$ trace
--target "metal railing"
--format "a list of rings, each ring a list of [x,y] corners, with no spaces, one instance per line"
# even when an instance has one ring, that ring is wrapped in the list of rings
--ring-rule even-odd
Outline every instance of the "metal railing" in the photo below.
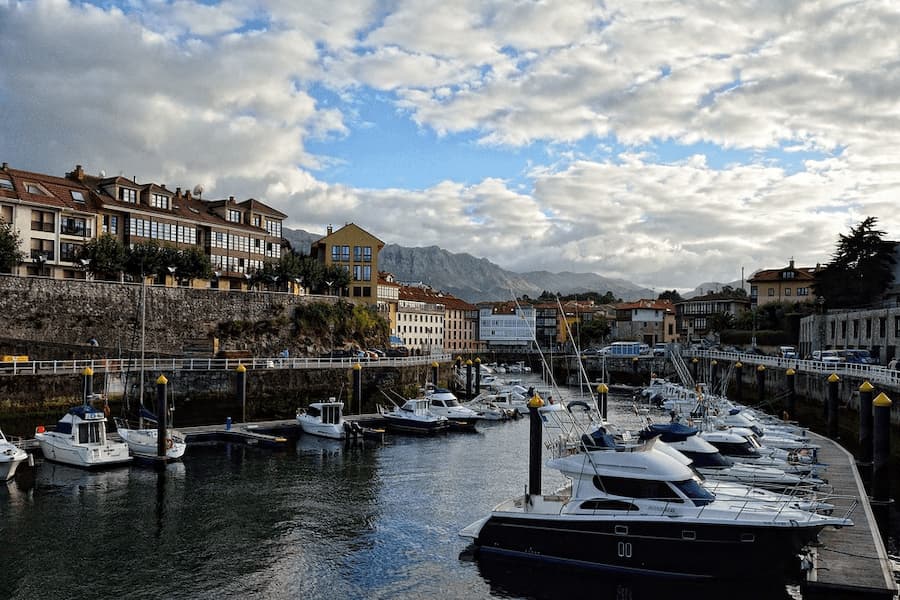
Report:
[[[385,357],[377,359],[368,359],[351,357],[337,358],[234,358],[224,359],[202,358],[152,358],[142,361],[138,359],[100,359],[6,362],[0,363],[0,375],[23,375],[80,373],[88,366],[97,373],[106,372],[148,371],[195,371],[234,370],[240,365],[248,369],[349,369],[359,363],[363,368],[416,366],[429,365],[433,362],[452,362],[452,355],[447,353],[442,354],[402,357]]]
[[[826,362],[818,360],[804,360],[752,354],[711,350],[687,350],[683,352],[687,356],[753,364],[782,369],[792,368],[798,372],[807,372],[821,374],[825,376],[835,373],[839,376],[847,376],[867,380],[871,383],[891,386],[900,388],[900,371],[888,369],[884,366],[841,362]]]

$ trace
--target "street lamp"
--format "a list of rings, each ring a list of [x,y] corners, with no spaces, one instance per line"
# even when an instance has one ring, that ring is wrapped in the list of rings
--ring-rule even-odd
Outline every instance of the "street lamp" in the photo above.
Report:
[[[43,270],[44,265],[47,261],[47,255],[42,253],[36,255],[33,259],[35,263],[38,267],[38,276],[43,276]]]
[[[80,263],[85,272],[85,278],[86,280],[90,277],[89,276],[88,268],[91,262],[91,258],[82,258],[80,259],[79,260],[79,264]]]
[[[250,273],[244,273],[244,277],[245,277],[247,283],[247,287],[248,291],[252,290],[251,282],[252,276]]]
[[[176,266],[168,266],[167,269],[169,272],[172,279],[172,282],[173,286],[177,286],[175,279]]]
[[[332,286],[334,282],[330,280],[325,282],[328,288],[328,294],[329,296],[333,294],[331,293],[332,289]]]
[[[278,275],[274,275],[271,277],[273,283],[274,291],[278,292],[278,281],[280,277]]]
[[[819,323],[818,324],[818,349],[821,353],[825,348],[825,342],[826,316],[825,306],[826,300],[823,296],[819,296],[816,300],[816,302]]]
[[[221,276],[221,272],[219,271],[214,271],[213,273],[215,285],[215,288],[218,289],[219,287],[219,280]]]

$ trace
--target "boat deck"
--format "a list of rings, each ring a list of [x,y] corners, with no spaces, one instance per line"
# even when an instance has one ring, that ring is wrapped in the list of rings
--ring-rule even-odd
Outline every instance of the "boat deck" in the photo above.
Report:
[[[851,515],[855,526],[839,529],[827,528],[819,534],[820,545],[813,549],[813,566],[802,586],[803,600],[871,598],[895,598],[897,593],[890,562],[853,456],[836,442],[814,433],[809,433],[821,446],[818,455],[820,461],[829,465],[826,475],[837,496],[834,500],[836,515],[845,513],[850,507],[853,497],[860,498],[860,503]]]

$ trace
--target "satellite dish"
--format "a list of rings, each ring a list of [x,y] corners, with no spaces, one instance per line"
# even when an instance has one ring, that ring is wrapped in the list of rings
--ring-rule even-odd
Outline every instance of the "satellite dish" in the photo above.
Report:
[[[102,168],[99,172],[99,176],[100,178],[104,178],[106,177],[106,173],[104,169],[103,171]]]
[[[199,197],[202,196],[203,191],[203,187],[202,184],[198,184],[196,185],[195,185],[192,191],[193,194]]]

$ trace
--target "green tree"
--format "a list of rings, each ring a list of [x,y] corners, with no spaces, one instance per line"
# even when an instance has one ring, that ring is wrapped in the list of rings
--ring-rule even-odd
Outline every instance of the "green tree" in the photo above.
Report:
[[[9,273],[19,264],[24,260],[25,254],[20,249],[20,241],[19,232],[11,227],[13,226],[0,218],[0,272]]]
[[[674,290],[667,290],[659,294],[658,299],[661,300],[668,300],[674,304],[683,301],[683,299],[677,290],[673,289]]]
[[[108,234],[104,234],[84,244],[78,256],[79,259],[86,259],[90,261],[86,268],[95,279],[110,280],[116,280],[124,269],[127,255],[127,249],[116,237]]]
[[[848,235],[841,234],[830,263],[816,274],[816,280],[813,286],[817,296],[824,298],[827,308],[843,308],[870,305],[893,283],[894,250],[897,243],[882,239],[885,232],[876,229],[877,218],[870,216],[851,229]]]
[[[606,317],[594,317],[594,318],[581,324],[580,329],[580,334],[583,346],[588,346],[595,343],[600,343],[607,339],[611,332],[611,328],[607,322]]]
[[[176,275],[181,278],[185,278],[189,280],[198,279],[209,279],[212,275],[212,267],[209,258],[203,250],[194,246],[190,246],[179,251],[176,256]]]
[[[137,279],[142,276],[147,276],[159,274],[161,269],[171,263],[163,262],[168,257],[163,254],[162,247],[154,240],[136,244],[127,252],[124,269],[126,273]]]
[[[727,312],[715,313],[709,317],[709,326],[711,330],[717,333],[720,333],[725,330],[733,328],[736,322],[735,316]]]

